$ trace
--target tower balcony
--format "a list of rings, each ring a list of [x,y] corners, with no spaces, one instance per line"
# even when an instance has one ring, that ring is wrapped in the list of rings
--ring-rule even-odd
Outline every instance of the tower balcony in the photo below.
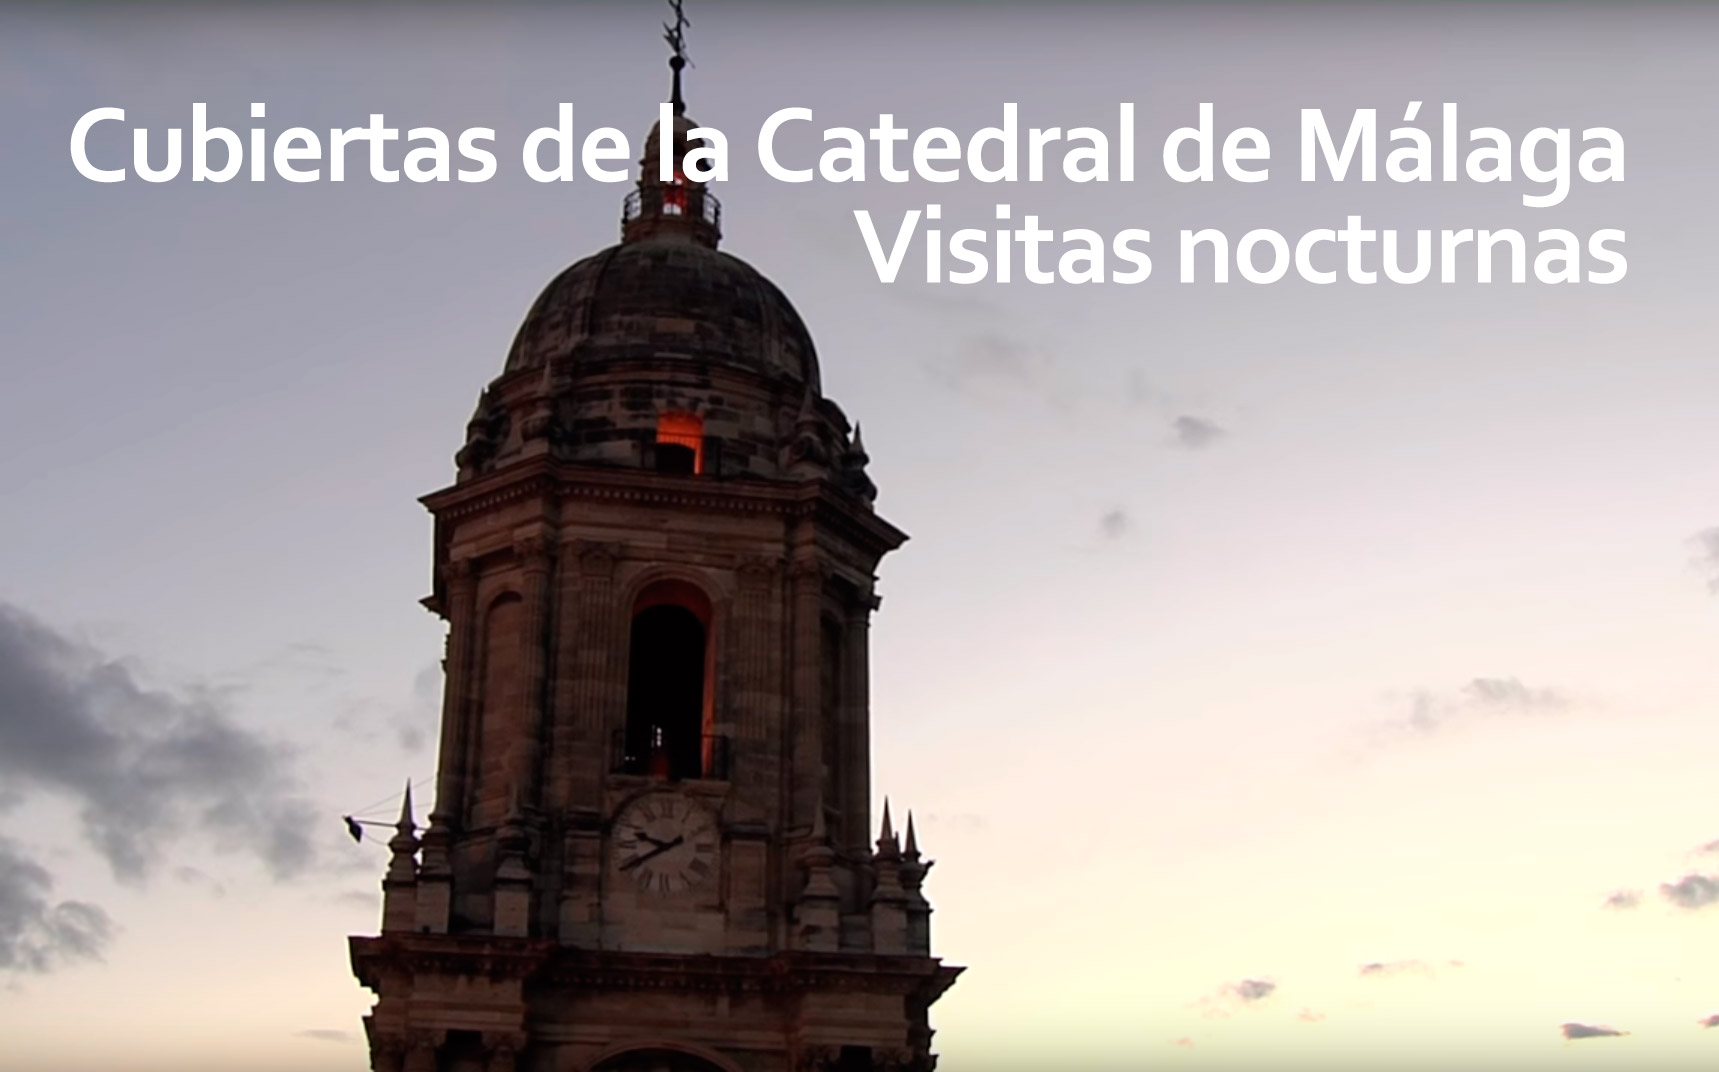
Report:
[[[730,777],[730,738],[720,734],[704,734],[699,738],[696,755],[684,747],[675,747],[674,741],[648,748],[638,741],[629,742],[627,730],[617,728],[612,735],[609,771],[614,774],[648,777],[674,781],[698,779],[725,781]]]
[[[681,182],[665,184],[644,184],[627,195],[623,202],[622,233],[623,241],[634,241],[662,233],[687,233],[712,248],[720,238],[721,202],[703,186]]]

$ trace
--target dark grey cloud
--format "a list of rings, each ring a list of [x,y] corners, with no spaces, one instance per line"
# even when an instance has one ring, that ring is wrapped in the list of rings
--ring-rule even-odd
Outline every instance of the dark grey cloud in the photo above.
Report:
[[[1175,417],[1171,424],[1175,442],[1180,447],[1191,450],[1199,450],[1212,445],[1229,434],[1221,426],[1209,420],[1191,415],[1184,414]]]
[[[98,906],[78,901],[51,901],[54,882],[49,872],[12,840],[0,837],[0,973],[45,973],[70,962],[100,960],[113,937],[114,927],[108,915]]]
[[[1719,596],[1719,527],[1712,527],[1695,534],[1693,541],[1697,548],[1696,565],[1707,574],[1709,591]]]
[[[1621,1037],[1628,1033],[1608,1026],[1592,1025],[1574,1022],[1568,1022],[1561,1025],[1561,1031],[1565,1039],[1572,1040],[1606,1037]]]
[[[1666,900],[1679,907],[1690,910],[1700,909],[1719,901],[1719,876],[1690,873],[1675,881],[1661,884],[1660,893]]]
[[[1102,516],[1099,521],[1100,532],[1106,539],[1119,539],[1127,533],[1131,521],[1125,510],[1118,508],[1109,511]]]
[[[1615,891],[1606,897],[1602,907],[1614,910],[1628,910],[1636,908],[1640,905],[1642,897],[1639,891],[1626,889]]]
[[[310,868],[315,855],[310,834],[316,813],[296,792],[290,751],[236,723],[222,694],[205,689],[177,693],[145,687],[130,667],[56,631],[16,607],[0,602],[0,786],[14,793],[51,793],[76,803],[85,836],[121,880],[138,881],[152,873],[172,839],[191,833],[201,834],[219,849],[254,853],[275,877],[289,877]]]
[[[296,1037],[341,1044],[352,1044],[359,1041],[359,1037],[355,1032],[339,1029],[307,1029],[294,1033]]]

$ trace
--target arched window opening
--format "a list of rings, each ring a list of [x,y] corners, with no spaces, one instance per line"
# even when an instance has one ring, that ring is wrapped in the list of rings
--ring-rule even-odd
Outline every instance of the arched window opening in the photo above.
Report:
[[[672,780],[720,776],[718,743],[709,731],[713,714],[712,647],[709,641],[710,604],[704,594],[687,583],[670,581],[647,588],[636,603],[631,626],[627,715],[620,765],[622,771]]]
[[[656,440],[656,468],[661,472],[690,475],[704,472],[704,440],[702,419],[696,415],[682,412],[668,412],[659,416]]]

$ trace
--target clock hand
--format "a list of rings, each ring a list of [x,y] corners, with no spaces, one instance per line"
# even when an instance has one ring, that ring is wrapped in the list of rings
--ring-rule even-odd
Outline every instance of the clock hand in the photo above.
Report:
[[[657,847],[662,847],[665,843],[640,830],[636,836],[642,840],[646,841]]]
[[[671,841],[659,844],[649,852],[634,858],[621,865],[620,870],[624,872],[639,866],[655,857],[680,845],[684,842],[684,836],[678,836]]]

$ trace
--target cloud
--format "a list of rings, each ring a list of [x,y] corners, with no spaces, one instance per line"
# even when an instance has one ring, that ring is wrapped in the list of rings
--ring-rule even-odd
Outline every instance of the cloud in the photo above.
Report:
[[[1602,907],[1614,910],[1627,910],[1637,908],[1641,901],[1641,894],[1638,890],[1617,890],[1606,897]]]
[[[1189,1048],[1194,1047],[1195,1043],[1191,1037],[1186,1036],[1182,1036],[1177,1038],[1170,1040],[1170,1044],[1178,1047]]]
[[[1297,1019],[1303,1022],[1313,1023],[1323,1021],[1327,1017],[1324,1013],[1308,1008],[1303,1008],[1297,1015]]]
[[[1606,1037],[1621,1037],[1629,1033],[1606,1026],[1594,1025],[1572,1022],[1568,1022],[1561,1025],[1561,1031],[1565,1039],[1572,1040]]]
[[[983,333],[965,338],[952,355],[926,362],[925,369],[931,377],[957,393],[982,401],[995,399],[1001,395],[1024,394],[1034,397],[1060,410],[1072,410],[1074,401],[1059,383],[1050,351],[992,333]]]
[[[0,972],[42,974],[69,962],[100,960],[110,943],[115,929],[108,915],[97,906],[77,901],[50,902],[53,880],[49,872],[10,839],[0,838]]]
[[[1099,527],[1102,535],[1108,539],[1117,539],[1125,535],[1129,527],[1130,521],[1128,514],[1123,509],[1117,508],[1106,513],[1099,519]]]
[[[1707,1028],[1719,1027],[1719,1013],[1714,1013],[1702,1018],[1701,1020],[1697,1021],[1700,1026]]]
[[[1571,702],[1557,691],[1550,689],[1531,689],[1515,678],[1475,678],[1465,685],[1463,691],[1467,702],[1472,706],[1511,711],[1559,710],[1567,708]]]
[[[1558,690],[1547,688],[1531,688],[1515,677],[1500,678],[1476,677],[1465,684],[1454,694],[1438,694],[1423,689],[1414,694],[1406,724],[1414,732],[1428,734],[1453,721],[1467,717],[1486,717],[1559,712],[1574,706],[1574,701]]]
[[[1675,882],[1661,884],[1660,892],[1663,897],[1678,907],[1690,910],[1700,909],[1719,901],[1719,877],[1691,872]]]
[[[1174,418],[1171,425],[1176,444],[1184,449],[1197,450],[1210,446],[1226,436],[1227,431],[1214,422],[1201,418],[1184,414]]]
[[[945,814],[932,812],[919,817],[921,832],[926,828],[939,828],[963,835],[984,833],[988,829],[989,823],[985,816],[973,813],[955,813]]]
[[[342,1044],[352,1044],[359,1041],[359,1037],[354,1032],[338,1029],[308,1029],[295,1032],[295,1037]]]
[[[380,897],[378,893],[366,891],[357,891],[344,891],[331,897],[329,902],[341,907],[360,907],[368,909],[376,909],[380,903]]]
[[[1278,984],[1271,980],[1259,978],[1246,978],[1239,981],[1223,984],[1215,993],[1199,998],[1191,1004],[1200,1011],[1201,1015],[1208,1018],[1227,1018],[1233,1015],[1240,1009],[1257,1005],[1272,996],[1278,989]]]
[[[1386,962],[1370,962],[1360,966],[1359,974],[1364,977],[1384,978],[1412,974],[1430,977],[1436,973],[1434,966],[1425,961],[1417,959],[1406,959]],[[1460,966],[1460,962],[1450,961],[1449,966]]]
[[[211,896],[218,899],[226,897],[226,885],[197,868],[180,865],[173,870],[173,878],[182,885],[198,887],[204,890]]]
[[[421,669],[414,679],[411,703],[406,711],[396,716],[392,721],[400,747],[410,753],[420,753],[436,729],[440,718],[440,705],[443,671],[439,662],[432,662]]]
[[[1702,571],[1708,574],[1707,586],[1710,592],[1719,595],[1719,526],[1702,530],[1693,537],[1693,541],[1698,548],[1695,563]]]
[[[83,832],[119,879],[141,881],[159,864],[170,841],[191,831],[207,836],[218,849],[254,853],[275,877],[289,877],[309,869],[315,857],[310,831],[316,813],[296,792],[289,750],[236,724],[220,695],[205,689],[179,694],[145,688],[129,667],[55,631],[17,608],[0,602],[0,785],[14,792],[33,791],[67,796],[78,805]]]
[[[1264,1000],[1273,994],[1277,988],[1277,983],[1268,980],[1256,979],[1249,978],[1228,986],[1227,990],[1245,1003],[1252,1003]]]

